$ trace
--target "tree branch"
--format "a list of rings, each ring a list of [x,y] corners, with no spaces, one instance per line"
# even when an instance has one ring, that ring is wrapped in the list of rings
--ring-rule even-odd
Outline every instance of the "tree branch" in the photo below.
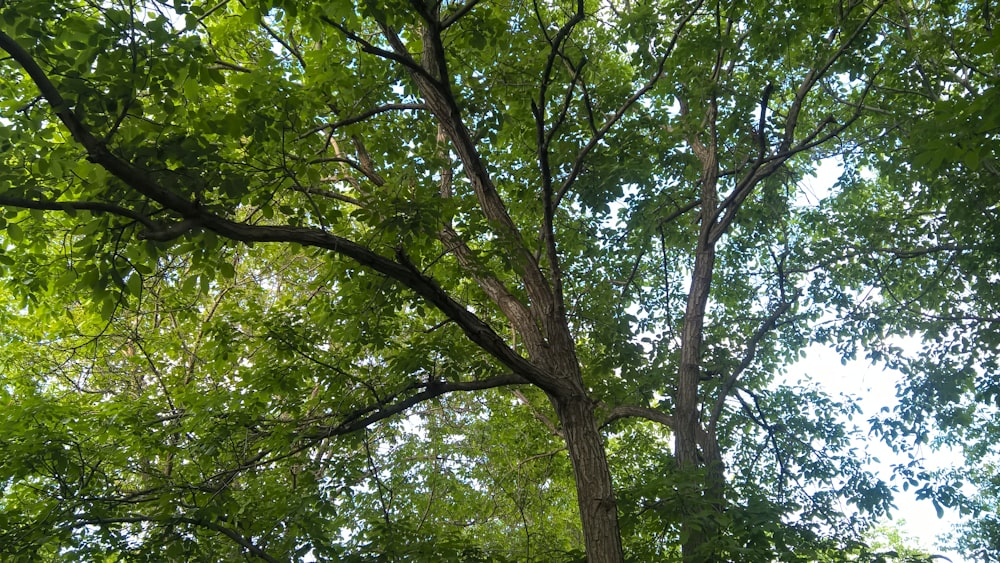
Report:
[[[336,426],[322,427],[302,435],[302,437],[311,440],[320,440],[335,436],[349,434],[400,413],[419,403],[453,392],[461,392],[476,391],[512,385],[527,384],[528,380],[516,374],[506,374],[477,381],[459,382],[429,382],[425,385],[423,390],[413,395],[391,405],[380,405],[371,407],[348,416],[345,420]]]
[[[146,216],[127,208],[113,204],[101,202],[37,200],[12,196],[5,194],[0,194],[0,206],[68,212],[68,211],[79,210],[107,213],[131,219],[141,224],[149,231],[159,231],[162,227]]]
[[[193,231],[201,226],[201,219],[197,218],[190,218],[179,222],[173,223],[166,227],[158,230],[150,230],[139,234],[139,238],[164,242],[178,238],[189,232]]]
[[[884,4],[884,2],[879,2],[866,16],[853,32],[825,62],[821,67],[811,69],[807,74],[795,95],[786,119],[784,136],[778,152],[787,152],[792,146],[795,130],[798,124],[798,117],[807,96],[814,86],[849,48]]]
[[[517,399],[531,411],[535,419],[544,425],[550,432],[554,436],[560,437],[565,440],[565,435],[559,428],[556,423],[542,412],[535,408],[528,397],[518,390],[514,389],[513,393]]]
[[[775,154],[757,159],[751,168],[709,218],[712,222],[712,237],[717,240],[727,231],[743,201],[748,197],[760,182],[772,174],[791,157],[820,145],[839,135],[861,117],[865,99],[874,83],[875,76],[866,84],[853,114],[843,124],[838,124],[831,130],[827,130],[829,125],[837,123],[832,115],[825,118],[801,141],[793,145],[795,131],[798,125],[798,117],[806,97],[822,76],[846,51],[849,46],[871,19],[882,5],[880,2],[868,15],[862,24],[852,35],[821,67],[810,70],[797,91],[785,122],[785,130],[783,138]]]
[[[668,44],[666,51],[660,58],[656,72],[643,86],[629,97],[601,127],[597,132],[577,154],[572,166],[554,198],[554,206],[558,207],[561,201],[571,188],[576,179],[582,172],[584,162],[587,156],[600,142],[616,123],[624,116],[626,112],[657,84],[659,80],[664,74],[666,61],[673,51],[683,30],[701,7],[705,0],[698,0],[691,10],[682,20],[674,31]]]
[[[533,321],[531,312],[526,305],[513,294],[496,275],[486,270],[477,260],[473,251],[452,227],[445,227],[437,234],[447,251],[452,253],[465,271],[469,273],[486,295],[510,321],[514,330],[523,339],[529,354],[540,354],[545,353],[546,346],[542,335]]]
[[[768,82],[762,94],[759,113],[760,113],[757,131],[758,139],[758,160],[763,159],[766,155],[768,147],[766,125],[767,125],[766,118],[769,99],[773,89],[773,82]]]
[[[551,272],[551,284],[554,301],[553,307],[560,324],[564,324],[565,307],[562,286],[562,275],[554,229],[554,215],[557,204],[553,189],[553,181],[549,157],[549,146],[557,131],[564,121],[571,103],[573,91],[580,73],[575,73],[567,89],[563,107],[550,130],[546,132],[547,89],[550,83],[555,62],[561,55],[562,44],[568,37],[574,27],[584,19],[585,15],[583,0],[578,0],[574,14],[559,30],[553,38],[549,39],[550,51],[542,75],[537,106],[532,100],[532,112],[535,119],[537,150],[543,190],[543,213],[542,240]],[[538,14],[540,26],[545,27]]]
[[[317,195],[326,198],[340,201],[360,207],[365,207],[360,201],[355,198],[341,194],[332,191],[319,188],[307,187],[296,185],[292,189],[301,193],[311,195]],[[349,179],[354,180],[354,178]]]
[[[531,310],[538,323],[543,325],[549,338],[565,338],[569,335],[558,332],[566,326],[548,322],[553,318],[548,315],[555,306],[551,287],[535,256],[528,248],[520,231],[510,215],[477,148],[476,143],[464,122],[450,83],[439,26],[424,14],[427,23],[423,33],[422,67],[418,70],[407,67],[429,110],[434,114],[460,160],[478,201],[480,209],[497,237],[513,247],[526,289],[533,306]],[[404,56],[405,47],[393,30],[383,25],[387,39],[400,56]],[[525,332],[531,329],[526,327],[518,327]]]
[[[544,390],[553,391],[558,380],[518,354],[486,323],[447,294],[435,280],[422,274],[401,251],[397,252],[397,262],[349,239],[318,230],[304,227],[253,225],[237,222],[212,213],[202,206],[163,187],[142,170],[112,153],[78,120],[58,91],[29,53],[0,30],[0,48],[8,52],[28,73],[74,138],[85,148],[89,160],[100,165],[135,191],[180,215],[185,219],[198,221],[201,226],[231,240],[247,243],[285,242],[329,250],[399,282],[440,310],[460,327],[469,339],[513,371]]]
[[[279,563],[281,560],[272,556],[256,545],[250,539],[227,527],[202,519],[186,517],[157,517],[142,515],[123,517],[89,518],[76,518],[77,527],[88,526],[105,526],[113,524],[152,523],[160,525],[168,525],[176,523],[187,524],[208,529],[226,536],[239,545],[252,555],[270,563]]]
[[[356,115],[334,122],[321,124],[299,135],[299,139],[306,137],[317,132],[327,130],[332,131],[350,125],[364,121],[374,116],[391,111],[402,110],[422,110],[427,109],[424,104],[408,103],[391,103],[376,107]]]
[[[708,422],[709,432],[714,432],[723,409],[725,401],[734,387],[740,375],[748,368],[755,358],[758,346],[770,331],[776,326],[777,322],[790,308],[794,302],[794,298],[781,302],[775,309],[758,327],[747,343],[746,350],[740,363],[726,378],[712,408]]]
[[[608,426],[614,422],[626,418],[640,418],[661,424],[672,430],[674,429],[675,425],[674,417],[654,408],[631,405],[621,405],[612,409],[604,421],[600,426],[603,428]]]
[[[423,68],[407,53],[403,54],[390,51],[377,47],[347,28],[342,24],[336,22],[324,15],[320,15],[320,20],[332,26],[342,33],[345,37],[361,46],[362,51],[379,57],[388,60],[394,61],[402,65],[412,71],[421,74],[426,74]]]
[[[440,22],[440,29],[443,31],[455,23],[469,12],[474,7],[481,1],[479,0],[468,0],[468,1],[451,14],[445,17],[446,18]]]
[[[288,51],[299,63],[304,71],[307,67],[306,63],[300,52],[282,38],[280,37],[278,33],[265,23],[262,18],[258,23],[274,41],[278,43]]]

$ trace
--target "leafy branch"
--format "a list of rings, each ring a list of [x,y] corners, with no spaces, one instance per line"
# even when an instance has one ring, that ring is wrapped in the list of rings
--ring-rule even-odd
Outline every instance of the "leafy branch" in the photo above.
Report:
[[[76,141],[84,147],[90,161],[100,165],[135,191],[182,216],[185,220],[177,225],[192,225],[194,221],[202,227],[232,240],[247,243],[285,242],[330,250],[402,283],[440,310],[462,328],[467,337],[514,371],[543,389],[552,389],[553,379],[533,364],[519,355],[487,324],[447,294],[436,281],[420,272],[400,249],[396,254],[397,260],[391,260],[349,239],[311,228],[286,226],[248,225],[214,214],[204,207],[165,188],[137,167],[112,153],[81,122],[32,56],[8,35],[0,30],[0,45],[28,74]]]

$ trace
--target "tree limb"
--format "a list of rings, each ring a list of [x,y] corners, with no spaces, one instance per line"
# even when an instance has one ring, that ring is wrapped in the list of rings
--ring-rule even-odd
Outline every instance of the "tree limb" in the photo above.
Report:
[[[571,168],[555,196],[553,204],[557,207],[568,192],[577,178],[582,172],[585,159],[589,154],[600,142],[616,123],[618,123],[628,110],[656,85],[664,73],[666,61],[672,53],[679,39],[681,33],[703,4],[705,0],[698,0],[687,15],[679,23],[672,35],[665,52],[660,58],[657,69],[653,76],[625,101],[591,138],[585,146],[578,152]]]
[[[866,28],[871,20],[885,3],[880,1],[865,17],[858,25],[853,32],[825,62],[819,68],[814,68],[807,74],[795,95],[786,119],[784,135],[778,152],[786,152],[791,148],[798,122],[798,117],[807,96],[815,85],[847,50]]]
[[[335,130],[350,125],[364,121],[374,116],[391,111],[412,110],[423,110],[427,108],[424,104],[412,103],[389,103],[373,108],[356,115],[333,122],[321,124],[299,135],[299,139],[306,137],[314,133],[325,130]]]
[[[467,14],[473,8],[481,1],[479,0],[467,0],[467,2],[461,6],[456,11],[445,17],[445,19],[441,21],[440,26],[441,30],[445,30]]]
[[[476,143],[464,122],[450,83],[440,32],[440,25],[426,14],[422,14],[427,23],[422,35],[423,51],[419,68],[406,67],[423,98],[428,109],[434,114],[460,160],[478,201],[480,209],[496,235],[514,248],[525,286],[533,306],[531,310],[537,322],[545,327],[547,338],[569,338],[565,331],[565,324],[551,323],[552,316],[547,314],[555,307],[552,289],[535,256],[528,248],[520,231],[510,215],[477,148]],[[384,34],[399,58],[410,58],[404,44],[391,28],[383,26]],[[531,329],[526,327],[518,327],[525,332]]]
[[[320,15],[320,20],[332,26],[342,33],[345,37],[361,46],[362,51],[379,57],[385,59],[397,62],[413,72],[425,74],[424,70],[408,53],[403,54],[379,48],[352,31],[346,28],[344,25],[334,21],[325,15]]]
[[[143,225],[150,232],[159,231],[162,227],[144,215],[127,208],[118,205],[102,202],[76,201],[38,200],[13,196],[6,194],[0,194],[0,206],[57,211],[64,211],[79,210],[113,214],[133,220]]]
[[[553,391],[558,380],[518,354],[486,323],[455,300],[433,279],[421,273],[400,250],[395,261],[351,240],[319,230],[304,227],[253,225],[237,222],[215,214],[199,204],[173,192],[159,184],[144,171],[110,152],[79,120],[32,56],[10,37],[0,30],[0,48],[6,51],[24,68],[76,141],[84,147],[90,161],[100,165],[135,191],[187,219],[199,221],[202,227],[232,240],[247,243],[289,242],[328,250],[353,260],[358,264],[376,271],[403,284],[441,311],[460,326],[468,338],[513,371],[544,390]]]
[[[613,408],[600,426],[603,428],[608,426],[614,422],[626,418],[640,418],[661,424],[672,430],[674,429],[675,425],[674,417],[656,409],[648,407],[644,407],[633,405],[620,405]]]
[[[562,285],[562,275],[554,229],[554,215],[557,204],[553,189],[553,181],[549,159],[549,146],[557,131],[564,121],[571,103],[573,90],[579,75],[575,74],[567,89],[563,106],[551,128],[546,132],[547,91],[556,59],[561,55],[562,44],[568,37],[574,27],[584,19],[585,15],[583,0],[578,0],[574,14],[559,30],[553,38],[549,39],[550,51],[542,74],[538,103],[532,102],[532,111],[536,124],[536,140],[539,165],[542,180],[543,208],[542,241],[551,272],[552,306],[560,325],[565,325],[565,306]],[[536,6],[536,13],[543,31],[545,27]]]
[[[78,517],[76,521],[76,527],[89,526],[105,526],[113,524],[150,523],[161,525],[168,525],[178,523],[187,524],[208,529],[224,535],[232,540],[252,555],[270,563],[279,563],[281,560],[272,556],[252,542],[250,538],[245,537],[232,529],[203,519],[173,516],[169,517],[158,517],[142,515],[124,517],[114,517],[92,518]]]
[[[516,374],[506,374],[477,381],[459,382],[427,382],[423,390],[413,395],[391,405],[380,405],[354,414],[335,426],[322,427],[303,434],[301,437],[311,440],[320,440],[335,436],[348,434],[369,426],[374,423],[398,414],[417,404],[449,393],[461,391],[465,392],[482,390],[512,385],[527,384],[528,380]]]
[[[791,307],[795,298],[781,302],[772,312],[758,327],[748,341],[744,355],[739,365],[725,379],[710,413],[708,424],[709,432],[714,432],[723,409],[725,401],[734,387],[740,375],[748,368],[755,358],[758,346],[772,329],[776,326],[777,322]]]

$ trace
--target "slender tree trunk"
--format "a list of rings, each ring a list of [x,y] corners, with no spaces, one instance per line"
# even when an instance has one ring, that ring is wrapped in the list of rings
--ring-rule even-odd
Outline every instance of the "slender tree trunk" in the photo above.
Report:
[[[719,164],[718,157],[718,137],[716,127],[717,105],[714,95],[710,97],[705,117],[708,127],[705,135],[692,135],[689,140],[693,151],[701,162],[701,225],[681,336],[680,362],[675,400],[675,452],[678,469],[683,472],[707,469],[716,475],[702,483],[702,496],[696,500],[695,508],[682,515],[683,559],[684,563],[707,563],[713,560],[708,544],[713,534],[713,518],[705,518],[706,508],[721,506],[721,488],[716,486],[719,465],[708,457],[721,459],[713,433],[709,436],[701,425],[699,406],[699,384],[702,366],[702,345],[706,311],[710,293],[716,257],[715,246],[719,235],[716,231],[719,210],[718,195]],[[687,113],[686,101],[682,101],[682,113]]]
[[[699,421],[699,396],[698,389],[701,372],[701,351],[705,312],[710,291],[715,258],[714,245],[708,238],[708,233],[703,225],[702,239],[697,252],[682,334],[682,343],[676,402],[675,452],[678,468],[683,471],[704,469],[703,495],[693,511],[683,515],[682,534],[685,539],[682,546],[683,562],[688,563],[707,563],[713,560],[708,544],[714,534],[712,518],[704,518],[707,509],[721,507],[724,474],[720,452],[714,434],[706,433]]]
[[[705,309],[707,304],[714,264],[714,249],[699,249],[696,259],[681,338],[681,351],[676,398],[676,409],[675,454],[680,467],[694,466],[698,464],[697,440],[699,423],[698,418],[698,388],[701,371],[701,348]]]
[[[584,535],[588,563],[623,563],[623,553],[616,504],[604,442],[597,425],[592,402],[584,394],[564,398],[554,398],[553,402],[562,427],[573,467],[579,507]]]

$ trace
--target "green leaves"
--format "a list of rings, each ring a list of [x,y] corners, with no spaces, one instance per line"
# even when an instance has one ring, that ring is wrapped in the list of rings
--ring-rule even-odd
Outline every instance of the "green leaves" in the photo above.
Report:
[[[39,96],[39,80],[9,58],[0,67],[0,261],[4,274],[0,297],[0,392],[13,409],[3,419],[0,549],[47,558],[232,560],[245,556],[276,560],[446,559],[567,561],[581,558],[585,537],[613,537],[616,531],[581,530],[575,488],[590,490],[562,448],[574,435],[552,406],[581,399],[603,416],[629,406],[663,420],[697,417],[703,459],[716,444],[729,464],[725,491],[711,499],[704,470],[678,471],[674,428],[630,419],[604,427],[629,556],[639,561],[677,557],[681,542],[716,533],[703,557],[739,561],[820,557],[858,541],[849,528],[885,513],[892,493],[859,462],[845,417],[859,412],[813,388],[776,387],[773,378],[817,340],[904,372],[901,408],[874,422],[876,434],[926,441],[934,425],[981,449],[998,438],[976,406],[997,402],[997,289],[996,38],[979,6],[865,2],[698,4],[662,1],[584,5],[442,2],[433,9],[414,2],[87,3],[22,0],[0,10],[0,29],[28,52],[67,103],[52,109]],[[830,156],[843,160],[843,176],[828,194],[804,197],[800,183]],[[548,381],[549,387],[464,391],[511,372]],[[695,402],[682,407],[679,374],[681,357],[696,364]],[[942,488],[932,495],[943,508],[958,497]],[[705,304],[688,302],[699,286],[708,289]],[[861,511],[853,521],[839,509],[846,501]],[[919,352],[898,345],[907,338],[923,339]],[[760,467],[792,468],[761,476]]]

